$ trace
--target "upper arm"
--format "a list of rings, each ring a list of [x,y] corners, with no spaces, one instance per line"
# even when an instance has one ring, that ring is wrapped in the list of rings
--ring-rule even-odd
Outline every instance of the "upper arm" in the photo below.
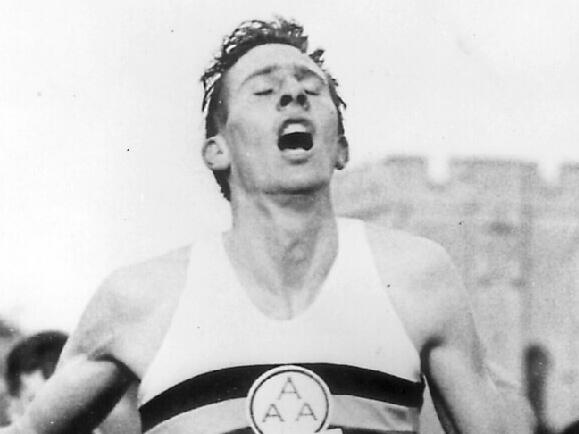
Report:
[[[426,325],[430,330],[421,352],[424,373],[428,379],[433,401],[445,428],[451,432],[478,433],[488,433],[507,432],[503,415],[504,409],[497,392],[487,370],[483,348],[476,329],[472,310],[460,278],[448,255],[439,247],[431,252],[425,264],[424,284],[429,294],[428,301],[432,314]]]
[[[30,405],[23,419],[23,424],[36,433],[88,432],[102,421],[125,391],[131,379],[113,360],[92,360],[86,355],[78,354],[65,361],[50,379]]]
[[[184,285],[189,257],[189,247],[187,246],[146,262],[115,271],[98,289],[86,308],[75,331],[63,349],[56,371],[31,404],[24,418],[24,423],[30,427],[32,432],[46,433],[67,432],[85,432],[90,427],[94,428],[109,412],[123,395],[131,384],[136,385],[154,356],[167,328],[175,306]],[[136,396],[129,394],[117,409],[135,422]]]
[[[107,416],[105,420],[99,425],[98,430],[94,433],[105,434],[141,434],[141,424],[140,415],[138,411],[137,396],[138,384],[133,384]]]
[[[468,297],[458,272],[444,249],[432,241],[397,231],[387,230],[378,226],[369,225],[367,229],[380,273],[385,282],[393,283],[386,288],[411,340],[420,354],[422,370],[428,381],[431,393],[440,421],[448,432],[483,433],[495,433],[504,432],[502,411],[497,392],[487,372],[484,350],[478,335]]]
[[[27,429],[35,433],[88,432],[99,424],[102,419],[106,416],[123,394],[130,383],[136,378],[128,367],[115,357],[112,349],[115,341],[116,317],[116,303],[109,280],[97,292],[89,304],[81,319],[77,328],[65,346],[55,372],[38,394],[28,408],[21,422]]]

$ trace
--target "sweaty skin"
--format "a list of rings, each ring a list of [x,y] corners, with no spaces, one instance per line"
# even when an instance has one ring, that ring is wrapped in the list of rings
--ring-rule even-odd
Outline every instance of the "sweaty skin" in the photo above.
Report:
[[[252,48],[226,74],[228,115],[217,136],[207,139],[203,153],[206,164],[213,169],[230,169],[232,228],[224,234],[223,241],[239,281],[256,307],[272,318],[290,319],[309,308],[333,264],[338,250],[336,219],[331,205],[329,186],[334,169],[343,167],[347,160],[347,143],[338,135],[336,109],[330,97],[326,75],[306,56],[291,46],[272,44]],[[159,258],[115,272],[98,290],[85,312],[79,326],[67,345],[56,373],[31,405],[19,432],[42,433],[70,432],[96,425],[127,389],[136,387],[146,371],[163,338],[185,283],[190,247],[184,247]],[[443,249],[432,242],[395,231],[368,225],[366,229],[381,279],[418,352],[442,422],[448,432],[485,433],[517,432],[516,428],[507,426],[500,399],[490,380],[466,295],[457,273]],[[283,151],[278,148],[279,133],[289,123],[296,128],[302,128],[312,135],[313,147],[309,150]],[[136,413],[135,393],[129,393],[124,399]]]

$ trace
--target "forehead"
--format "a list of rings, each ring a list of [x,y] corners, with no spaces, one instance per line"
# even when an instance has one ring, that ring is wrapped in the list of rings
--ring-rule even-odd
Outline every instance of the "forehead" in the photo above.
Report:
[[[269,44],[257,46],[251,49],[236,62],[227,73],[229,86],[235,88],[241,85],[248,78],[257,72],[271,68],[271,70],[310,70],[325,79],[325,74],[317,64],[308,56],[293,46],[281,44]]]

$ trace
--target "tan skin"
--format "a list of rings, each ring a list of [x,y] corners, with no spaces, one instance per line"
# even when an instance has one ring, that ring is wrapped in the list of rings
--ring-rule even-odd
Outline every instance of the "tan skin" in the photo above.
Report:
[[[230,169],[232,228],[224,234],[224,244],[239,279],[254,304],[271,318],[290,319],[309,307],[316,296],[335,259],[338,247],[336,219],[330,201],[329,185],[334,169],[344,166],[348,158],[346,142],[338,136],[336,108],[330,97],[326,76],[309,58],[292,47],[273,44],[256,47],[243,56],[226,75],[228,115],[218,135],[207,140],[202,154],[210,169]],[[66,348],[57,372],[31,405],[21,432],[53,433],[70,431],[71,427],[95,425],[129,388],[138,385],[162,340],[185,280],[189,249],[183,248],[158,259],[117,272],[105,282],[89,305],[78,328]],[[382,280],[419,354],[442,422],[448,432],[483,433],[516,432],[505,425],[500,401],[487,374],[482,351],[465,293],[455,270],[444,250],[430,241],[368,225],[367,232]],[[312,133],[314,145],[311,151],[284,153],[277,148],[279,129],[288,120]],[[135,394],[124,395],[135,416],[136,407]],[[280,104],[283,94],[291,97],[290,104]]]

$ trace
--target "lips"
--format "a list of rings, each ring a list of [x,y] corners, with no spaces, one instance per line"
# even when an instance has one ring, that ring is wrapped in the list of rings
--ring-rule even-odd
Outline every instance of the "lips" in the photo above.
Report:
[[[278,147],[281,151],[290,150],[297,150],[302,149],[306,151],[310,150],[313,146],[313,141],[312,128],[310,122],[299,120],[288,120],[283,123],[279,131],[278,143]]]

